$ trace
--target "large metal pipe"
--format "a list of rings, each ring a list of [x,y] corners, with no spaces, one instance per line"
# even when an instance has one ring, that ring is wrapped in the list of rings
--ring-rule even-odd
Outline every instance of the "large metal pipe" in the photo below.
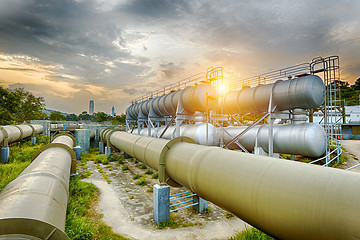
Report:
[[[260,112],[264,112],[268,111],[271,93],[273,100],[273,106],[277,106],[276,111],[290,110],[295,108],[308,109],[312,109],[321,105],[325,99],[325,86],[321,78],[315,75],[310,75],[302,77],[296,78],[284,81],[278,81],[272,84],[263,85],[259,85],[253,88],[244,88],[239,91],[235,91],[227,93],[222,102],[223,110],[225,114],[249,113]]]
[[[72,148],[75,144],[75,140],[71,137],[67,135],[58,135],[51,144],[45,145],[35,154],[35,158],[29,166],[13,181],[6,186],[0,194],[0,239],[45,239],[62,240],[69,239],[64,232],[65,228],[65,221],[68,197],[68,193],[70,170],[74,171],[74,166],[73,162],[76,158]]]
[[[176,114],[177,107],[180,100],[181,100],[182,106],[188,113],[193,113],[197,111],[205,112],[209,107],[209,109],[214,108],[215,102],[209,97],[213,96],[214,92],[213,85],[207,83],[199,85],[190,86],[180,90],[144,101],[131,105],[126,111],[127,116],[132,119],[137,120],[141,110],[142,115],[148,117],[151,108],[160,117],[168,116],[172,116]]]
[[[273,151],[276,153],[282,153],[307,156],[312,157],[318,157],[323,155],[326,149],[326,134],[323,128],[319,124],[313,123],[303,123],[300,124],[274,125],[273,136]],[[224,145],[227,145],[235,137],[248,127],[234,127],[230,126],[225,128],[225,131],[210,124],[208,124],[208,140],[206,143],[206,123],[200,123],[202,124],[188,125],[181,125],[180,130],[180,136],[190,137],[198,143],[202,145],[217,146],[219,145],[221,137],[223,136]],[[238,139],[239,143],[249,151],[253,151],[257,140],[258,147],[262,148],[268,153],[268,145],[269,137],[268,125],[263,125],[261,126],[255,126]],[[170,140],[176,137],[175,132],[175,126],[171,126],[166,131],[161,138],[170,139]],[[160,137],[166,127],[151,128],[151,137]],[[229,149],[240,149],[238,145],[234,143],[228,146]],[[148,129],[144,128],[140,132],[141,135],[146,136],[148,135]]]
[[[326,133],[323,127],[315,123],[303,123],[299,124],[274,125],[273,132],[273,151],[276,153],[282,153],[307,156],[312,157],[318,157],[324,155],[326,148],[326,140],[327,142]],[[249,151],[253,151],[257,140],[258,147],[260,147],[268,153],[269,130],[267,125],[262,125],[260,126],[256,126],[248,131],[238,139],[239,143]],[[248,127],[226,127],[225,129],[231,136],[225,133],[218,133],[223,135],[224,144],[228,144],[236,136],[246,129]],[[231,149],[240,149],[237,144],[232,144],[228,147]]]
[[[121,132],[113,132],[110,136],[111,144],[153,168],[158,169],[160,161],[165,163],[166,174],[174,181],[190,189],[203,198],[208,200],[234,214],[243,220],[278,239],[304,239],[311,240],[326,239],[330,240],[353,239],[360,239],[360,194],[358,190],[360,183],[360,177],[358,173],[350,172],[292,161],[280,161],[274,158],[232,151],[216,147],[209,147],[183,142],[177,139],[171,140],[159,139]]]
[[[40,133],[44,130],[42,125],[32,124],[28,124],[30,125],[8,125],[0,127],[0,144],[1,146],[5,146],[9,143],[21,140],[34,135],[36,133]]]

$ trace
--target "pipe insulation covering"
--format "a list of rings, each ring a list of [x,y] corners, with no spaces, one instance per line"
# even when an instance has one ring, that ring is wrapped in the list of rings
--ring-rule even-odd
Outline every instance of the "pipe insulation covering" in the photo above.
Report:
[[[325,99],[325,86],[321,78],[315,75],[308,75],[306,76],[283,81],[278,81],[271,84],[261,85],[251,88],[244,88],[239,91],[233,91],[226,94],[222,103],[224,114],[230,114],[263,112],[267,112],[268,110],[271,93],[272,91],[273,102],[273,106],[277,106],[276,111],[290,110],[295,108],[308,109],[312,109],[321,105]]]
[[[71,167],[71,163],[75,155],[72,151],[72,147],[75,145],[74,141],[70,136],[62,135],[55,138],[51,144],[46,145],[41,149],[39,154],[27,168],[13,181],[6,186],[0,194],[0,239],[69,239],[64,232],[65,228],[65,221],[68,197],[69,180]]]
[[[205,112],[207,107],[211,109],[215,107],[215,100],[206,100],[206,97],[211,97],[214,93],[213,85],[206,83],[201,85],[189,86],[183,89],[160,96],[144,101],[131,105],[126,111],[127,116],[134,120],[138,119],[140,111],[146,118],[149,114],[151,109],[160,117],[168,116],[172,116],[176,114],[177,107],[180,100],[181,100],[183,108],[189,113],[193,113],[196,111]]]
[[[255,227],[278,239],[316,240],[321,239],[335,240],[350,239],[360,239],[360,193],[359,189],[360,181],[360,174],[331,168],[291,161],[281,161],[274,158],[227,150],[221,148],[204,146],[183,142],[176,142],[172,144],[169,140],[147,137],[121,132],[113,132],[110,137],[111,144],[153,168],[157,170],[161,154],[166,150],[164,157],[166,173],[171,179],[195,192],[199,196],[225,209]]]

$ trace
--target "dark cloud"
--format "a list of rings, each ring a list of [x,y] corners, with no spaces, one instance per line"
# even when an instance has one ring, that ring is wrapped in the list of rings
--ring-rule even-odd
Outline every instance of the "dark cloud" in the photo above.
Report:
[[[120,101],[122,106],[116,106],[117,112],[133,98],[140,96],[179,80],[188,75],[203,71],[212,66],[223,66],[224,70],[244,77],[306,61],[318,56],[339,55],[343,74],[347,78],[353,78],[360,73],[360,61],[358,57],[360,42],[360,25],[359,17],[360,1],[353,0],[285,1],[271,0],[267,1],[201,0],[139,0],[117,1],[80,0],[2,0],[0,4],[0,53],[30,56],[37,59],[42,68],[49,71],[48,81],[63,82],[78,91],[69,101],[62,99],[62,104],[70,104],[76,100],[87,106],[89,98],[96,98],[100,106],[108,107],[105,96],[91,96],[97,91],[83,90],[85,85],[110,89],[124,89],[116,91],[117,96],[112,101]],[[35,71],[36,67],[6,66],[1,67],[1,71]],[[43,88],[39,87],[45,94],[51,104],[57,106],[56,98]],[[35,90],[35,85],[25,85]],[[10,82],[2,77],[2,82]]]
[[[119,10],[131,13],[146,18],[146,17],[155,18],[164,18],[166,19],[179,18],[183,17],[188,14],[192,13],[190,6],[191,2],[186,0],[131,0],[125,5],[120,5]]]

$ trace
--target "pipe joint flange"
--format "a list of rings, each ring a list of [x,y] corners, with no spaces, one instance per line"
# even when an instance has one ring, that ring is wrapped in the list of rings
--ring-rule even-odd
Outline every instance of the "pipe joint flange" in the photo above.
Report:
[[[2,127],[0,127],[0,131],[2,131],[4,136],[3,142],[0,142],[0,146],[3,147],[9,146],[8,145],[8,132]]]
[[[112,145],[110,141],[110,138],[113,133],[118,131],[122,131],[119,129],[113,129],[111,130],[106,133],[106,141],[107,147],[112,147]]]
[[[73,141],[73,147],[77,146],[76,145],[76,141],[75,137],[71,134],[66,132],[60,132],[54,136],[52,140],[53,141],[58,137],[62,136],[66,136],[70,137]]]
[[[32,130],[32,132],[31,137],[35,137],[36,131],[36,130],[32,124],[27,124]]]
[[[20,137],[15,141],[20,140],[23,138],[23,132],[22,127],[21,129],[18,125],[14,125],[15,127],[19,129],[20,133]]]
[[[58,147],[63,148],[68,151],[71,156],[71,168],[70,173],[72,174],[76,172],[76,162],[77,164],[76,156],[74,150],[65,144],[61,143],[51,143],[43,146],[34,153],[32,157],[31,162],[33,162],[41,153],[50,148],[54,147]]]
[[[167,184],[174,187],[181,187],[181,185],[176,182],[169,177],[166,173],[166,156],[169,149],[177,143],[181,142],[185,142],[195,144],[197,144],[197,142],[191,138],[183,136],[181,136],[175,138],[171,140],[165,145],[160,154],[159,161],[158,171],[159,177],[159,181],[162,186]]]

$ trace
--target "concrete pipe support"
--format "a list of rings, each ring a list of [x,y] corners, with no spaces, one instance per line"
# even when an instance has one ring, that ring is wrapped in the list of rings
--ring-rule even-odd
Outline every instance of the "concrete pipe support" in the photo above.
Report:
[[[270,97],[272,91],[273,105],[277,106],[276,111],[290,110],[295,108],[308,109],[312,109],[321,105],[325,99],[325,86],[321,78],[315,75],[309,75],[303,77],[282,81],[278,81],[272,84],[263,85],[259,85],[253,88],[243,88],[242,90],[230,92],[225,96],[223,102],[222,102],[224,113],[228,114],[264,112],[268,111]]]
[[[75,160],[75,155],[72,149],[75,144],[74,139],[67,135],[58,135],[51,144],[46,145],[40,149],[35,155],[36,157],[28,167],[13,181],[6,186],[0,194],[0,239],[49,239],[58,240],[69,239],[64,232],[65,228],[65,221],[68,197],[69,180],[70,172],[72,168],[72,161]]]
[[[110,137],[111,144],[142,162],[155,169],[159,166],[160,161],[165,163],[166,174],[174,181],[190,189],[203,198],[231,212],[246,222],[278,239],[306,239],[311,240],[326,239],[330,240],[353,239],[360,239],[360,194],[358,190],[360,183],[360,174],[341,170],[291,161],[280,161],[274,158],[227,150],[216,147],[208,147],[174,140],[159,139],[121,132],[113,132]]]

